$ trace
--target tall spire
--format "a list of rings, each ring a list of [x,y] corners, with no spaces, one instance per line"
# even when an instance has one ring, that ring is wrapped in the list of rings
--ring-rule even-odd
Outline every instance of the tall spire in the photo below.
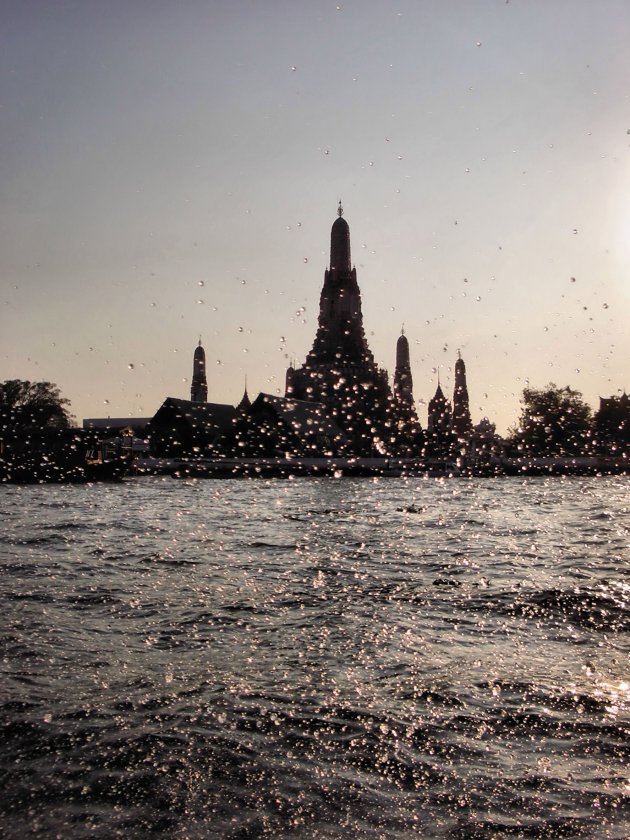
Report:
[[[409,343],[403,329],[398,339],[396,349],[396,365],[394,379],[394,395],[397,401],[409,406],[413,406],[413,383],[410,365]]]
[[[374,363],[372,354],[368,347],[363,326],[361,295],[357,281],[356,270],[351,265],[350,232],[348,224],[340,214],[344,209],[339,205],[338,215],[331,228],[330,268],[325,271],[324,283],[320,298],[320,308],[317,332],[312,350],[309,356],[309,363],[332,363],[336,365]]]
[[[413,382],[410,363],[409,343],[403,327],[396,346],[396,365],[393,386],[393,408],[398,430],[402,435],[402,440],[406,442],[407,447],[412,446],[421,430],[414,403],[413,390]]]
[[[248,394],[247,387],[247,374],[245,377],[245,383],[243,396],[237,408],[238,410],[243,411],[247,411],[251,405],[251,401]]]
[[[343,205],[339,202],[336,218],[331,226],[329,267],[325,271],[319,306],[318,327],[312,347],[303,365],[296,369],[292,365],[287,369],[286,394],[294,399],[322,403],[344,430],[352,451],[366,453],[380,451],[391,438],[391,418],[392,396],[386,372],[378,367],[369,348],[363,325],[361,293],[358,285],[356,269],[352,267],[349,226],[343,215]]]
[[[198,346],[195,348],[193,360],[193,373],[191,385],[191,402],[203,403],[207,402],[207,392],[208,394],[206,375],[206,367],[205,352],[202,345],[200,336]]]
[[[455,364],[455,381],[453,399],[453,430],[459,438],[464,438],[469,434],[472,429],[472,422],[469,407],[469,399],[467,387],[465,364],[458,350],[458,358]]]
[[[340,203],[337,211],[338,217],[332,225],[331,234],[330,267],[330,271],[339,274],[351,272],[350,232],[348,224],[343,217],[343,209]]]

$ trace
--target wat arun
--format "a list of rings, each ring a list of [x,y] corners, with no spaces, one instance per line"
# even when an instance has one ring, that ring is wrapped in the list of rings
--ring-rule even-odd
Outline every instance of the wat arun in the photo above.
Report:
[[[312,348],[301,367],[289,367],[286,377],[286,397],[320,404],[342,429],[352,442],[352,449],[358,454],[384,454],[396,448],[399,434],[398,402],[404,403],[407,419],[410,398],[413,407],[413,398],[408,387],[394,394],[389,385],[387,372],[378,366],[368,345],[363,324],[362,305],[356,270],[351,261],[350,230],[340,202],[337,217],[331,228],[330,262],[325,274],[320,299],[318,326]]]

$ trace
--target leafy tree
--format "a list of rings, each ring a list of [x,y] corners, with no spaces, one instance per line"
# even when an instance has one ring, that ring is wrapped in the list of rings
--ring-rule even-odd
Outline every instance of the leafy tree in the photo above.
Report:
[[[518,427],[512,431],[511,441],[519,450],[532,455],[567,455],[571,456],[583,454],[590,449],[592,433],[591,420],[591,409],[582,399],[581,393],[568,387],[558,388],[554,383],[550,383],[543,389],[525,388],[523,392],[521,414]]]
[[[68,409],[70,401],[62,396],[58,387],[52,382],[34,382],[19,380],[8,380],[0,383],[0,432],[15,432],[30,429],[67,429],[73,419]]]

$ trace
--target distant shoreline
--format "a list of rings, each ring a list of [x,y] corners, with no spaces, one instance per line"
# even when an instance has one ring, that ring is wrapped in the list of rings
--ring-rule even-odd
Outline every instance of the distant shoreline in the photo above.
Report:
[[[176,478],[197,478],[316,477],[321,476],[340,477],[402,477],[421,476],[468,477],[597,475],[627,474],[630,470],[628,460],[589,456],[570,458],[502,458],[489,463],[463,464],[417,459],[385,458],[262,458],[174,459],[152,458],[135,459],[132,475],[170,475]]]

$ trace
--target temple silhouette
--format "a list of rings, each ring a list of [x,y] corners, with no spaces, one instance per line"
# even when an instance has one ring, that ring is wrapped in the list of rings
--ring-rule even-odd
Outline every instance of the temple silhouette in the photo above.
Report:
[[[630,399],[626,394],[600,399],[600,407],[580,441],[559,430],[560,451],[550,450],[546,436],[540,445],[513,432],[506,440],[497,435],[495,425],[484,417],[474,426],[471,414],[465,362],[459,351],[454,365],[452,399],[445,394],[439,374],[435,392],[428,402],[426,428],[422,428],[414,395],[409,342],[404,325],[395,345],[395,368],[391,383],[387,371],[377,364],[366,337],[356,267],[352,264],[350,230],[340,201],[330,235],[330,256],[321,290],[317,328],[311,348],[301,365],[292,363],[286,371],[284,395],[261,392],[251,400],[246,385],[238,406],[209,402],[205,352],[200,338],[193,352],[190,399],[167,397],[152,418],[89,418],[83,421],[83,429],[110,436],[118,433],[138,435],[138,445],[159,463],[154,469],[184,469],[186,475],[332,474],[342,465],[342,474],[395,474],[399,470],[468,475],[589,473],[627,471],[630,460]],[[543,394],[555,398],[558,389],[551,383]],[[546,427],[536,431],[547,434]]]
[[[384,454],[400,445],[404,438],[420,432],[414,407],[408,345],[404,335],[398,343],[394,393],[390,388],[386,371],[378,367],[366,339],[363,322],[361,295],[356,272],[351,260],[350,231],[340,202],[337,218],[332,226],[329,267],[325,271],[323,288],[321,292],[318,326],[312,348],[301,368],[288,367],[285,397],[319,403],[344,431],[354,452],[362,454]]]
[[[424,457],[446,460],[465,451],[475,434],[470,414],[465,365],[460,355],[455,364],[455,384],[452,403],[445,397],[439,382],[434,397],[429,401],[427,429],[422,428],[414,400],[409,343],[404,327],[396,340],[395,369],[391,386],[387,371],[377,364],[366,337],[356,267],[352,264],[350,230],[340,201],[330,235],[330,257],[320,294],[318,324],[312,346],[302,364],[288,366],[284,396],[261,393],[251,402],[246,388],[238,407],[208,402],[205,353],[200,339],[194,351],[190,401],[168,397],[150,422],[152,447],[157,454],[169,456],[199,453],[249,457],[288,455],[326,457],[338,455],[370,457]]]

